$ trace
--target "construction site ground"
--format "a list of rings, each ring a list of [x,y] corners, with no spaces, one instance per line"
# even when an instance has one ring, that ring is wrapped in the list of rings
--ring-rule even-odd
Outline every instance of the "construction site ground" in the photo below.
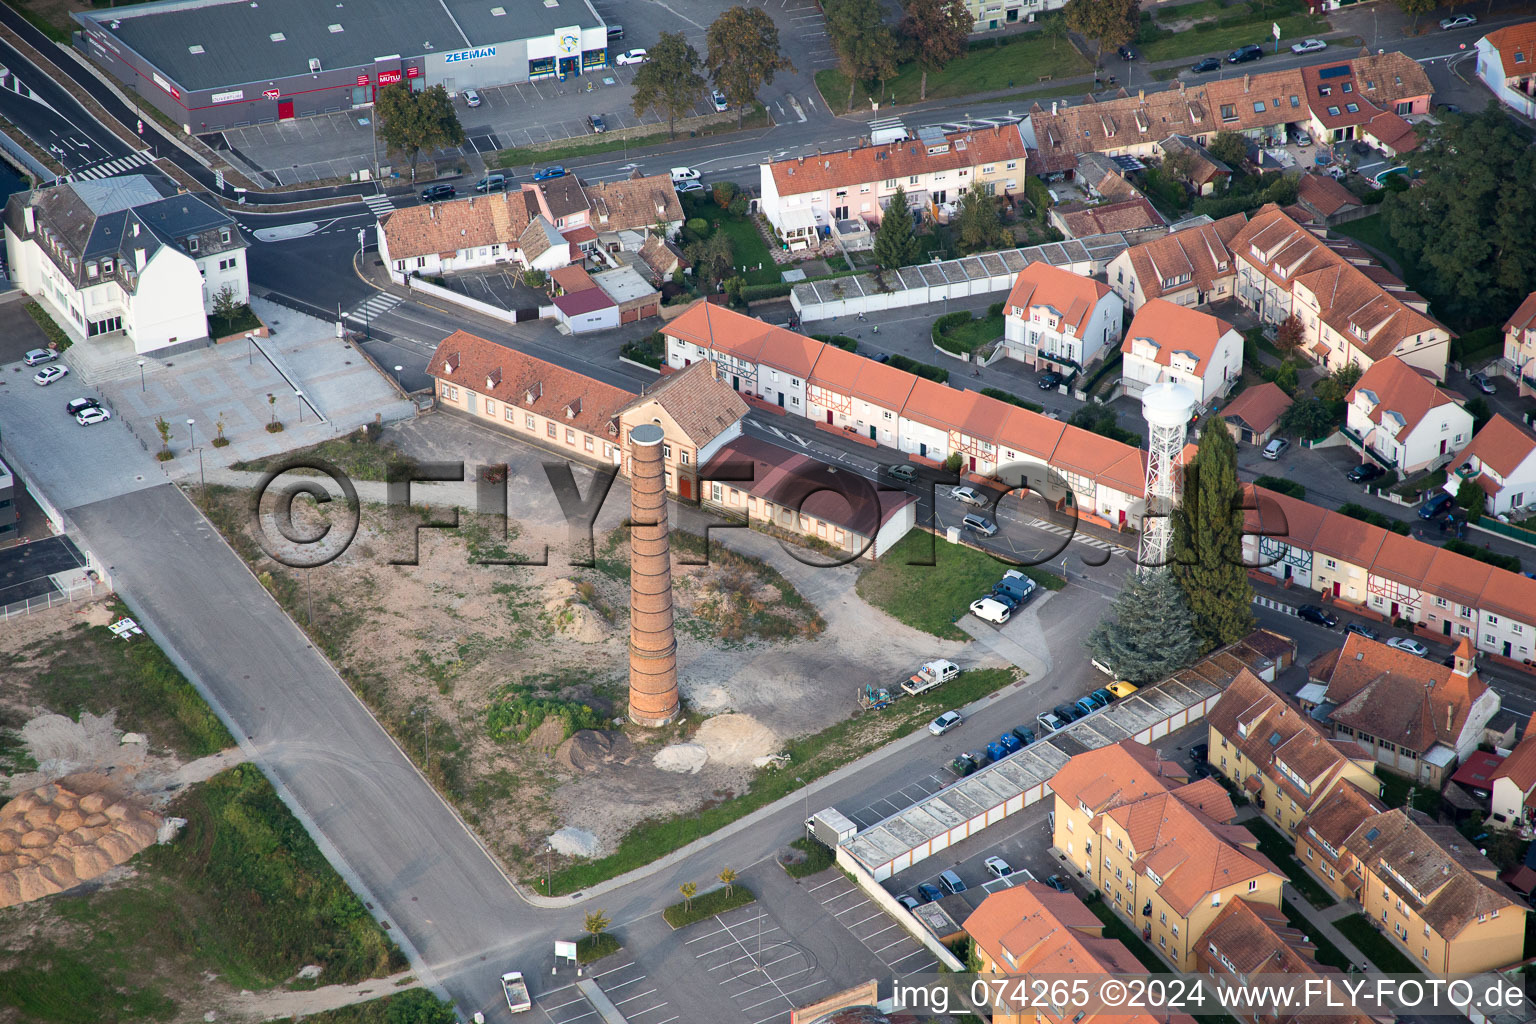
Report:
[[[60,893],[0,908],[0,1022],[168,1022],[264,1020],[272,1004],[297,1014],[341,1006],[412,987],[399,951],[320,853],[259,772],[248,763],[208,707],[146,635],[121,640],[105,627],[129,611],[114,601],[56,606],[8,621],[0,639],[0,804],[54,780],[79,773],[98,773],[162,818],[185,820],[173,839],[144,849],[124,864]]]
[[[311,570],[288,569],[259,550],[244,522],[254,474],[221,473],[228,486],[210,487],[209,515],[396,738],[517,877],[541,879],[552,836],[557,861],[609,854],[624,834],[643,821],[703,811],[741,794],[789,741],[825,730],[856,714],[864,685],[890,686],[929,658],[950,657],[971,668],[963,645],[922,634],[865,603],[854,590],[860,567],[812,568],[761,534],[739,529],[713,530],[708,565],[686,564],[703,560],[704,513],[674,505],[673,546],[681,720],[657,731],[626,725],[628,623],[627,482],[616,480],[595,522],[592,568],[570,565],[573,543],[543,469],[551,454],[446,413],[386,427],[376,443],[394,451],[359,450],[352,462],[377,480],[377,467],[392,459],[509,465],[507,540],[501,541],[499,521],[462,512],[459,530],[420,529],[416,565],[389,564],[409,553],[413,523],[448,518],[447,505],[474,508],[474,485],[414,484],[405,520],[397,522],[383,506],[384,484],[356,481],[363,504],[356,540],[334,563]],[[305,531],[341,509],[299,501],[294,513]],[[542,558],[547,547],[547,565],[483,565],[479,558]],[[850,742],[877,739],[885,725],[870,717],[871,737],[851,733]],[[593,473],[574,466],[577,487],[587,495]]]

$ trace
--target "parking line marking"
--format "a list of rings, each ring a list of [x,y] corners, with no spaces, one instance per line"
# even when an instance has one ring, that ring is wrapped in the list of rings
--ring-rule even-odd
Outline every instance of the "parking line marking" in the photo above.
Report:
[[[869,904],[869,900],[862,900],[858,903],[845,908],[841,911],[835,913],[834,916],[839,918],[843,915],[851,911],[857,910]]]
[[[604,991],[615,991],[623,987],[645,980],[645,975],[641,976],[606,987]]]
[[[723,932],[727,932],[727,929],[722,927],[714,931],[690,940],[685,940],[685,944],[690,944]]]
[[[885,932],[900,926],[894,921],[885,927],[867,937],[864,941],[867,942],[876,938]]]
[[[886,912],[880,908],[876,908],[876,913],[859,921],[847,926],[851,931],[863,924],[880,917]]]
[[[871,948],[871,950],[878,958],[885,959],[879,955],[885,950],[895,946],[899,945],[908,940],[910,936],[904,934],[895,940],[885,945],[878,948]]]
[[[836,884],[842,880],[838,877],[834,877],[825,882],[820,884],[808,890],[810,892],[816,892],[825,887]]]
[[[615,1006],[621,1006],[628,1002],[634,1001],[656,993],[657,989],[651,989],[628,998],[624,1000],[615,1001]]]
[[[889,965],[893,967],[902,962],[909,959],[914,956],[920,955],[926,953],[926,949],[920,947],[917,950],[894,961],[890,961]]]

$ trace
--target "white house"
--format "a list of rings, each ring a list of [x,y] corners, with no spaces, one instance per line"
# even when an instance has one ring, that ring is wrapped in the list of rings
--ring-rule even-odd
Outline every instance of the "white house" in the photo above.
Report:
[[[249,300],[244,238],[229,215],[191,194],[164,194],[149,176],[135,175],[69,183],[13,194],[5,206],[4,226],[8,262],[14,282],[51,312],[58,323],[76,341],[127,339],[139,354],[207,337],[215,299],[226,290],[241,305]]]
[[[1515,379],[1518,394],[1522,397],[1531,397],[1536,394],[1536,292],[1531,292],[1504,325],[1505,336],[1504,357],[1498,369],[1505,375]]]
[[[1138,394],[1150,385],[1166,380],[1185,385],[1196,394],[1202,407],[1228,392],[1241,373],[1243,338],[1231,324],[1219,318],[1157,297],[1143,305],[1134,317],[1123,344],[1122,380],[1129,393]]]
[[[807,416],[819,422],[844,429],[892,448],[900,448],[899,431],[901,417],[917,378],[909,373],[828,344],[820,355],[808,379]]]
[[[1384,462],[1407,474],[1450,461],[1472,438],[1473,420],[1456,396],[1437,387],[1428,377],[1396,356],[1388,356],[1373,363],[1360,378],[1347,400],[1346,425],[1358,441],[1378,454]]]
[[[661,328],[666,340],[667,364],[679,370],[699,360],[713,360],[720,368],[721,379],[731,385],[734,390],[801,416],[808,416],[807,383],[826,344],[802,335],[737,314],[711,303],[699,302]]]
[[[1495,822],[1512,827],[1536,818],[1536,728],[1536,714],[1533,714],[1514,750],[1499,766],[1493,777],[1491,815]]]
[[[1492,32],[1478,40],[1476,44],[1477,57],[1476,74],[1500,101],[1526,117],[1536,117],[1536,20],[1508,26]]]
[[[1455,471],[1449,475],[1444,489],[1453,495],[1463,479],[1474,479],[1487,494],[1486,511],[1490,514],[1507,514],[1536,503],[1536,437],[1501,415],[1495,414],[1475,436],[1462,454]]]
[[[1105,284],[1039,261],[1021,270],[1007,299],[1005,323],[1005,351],[1009,357],[1032,363],[1035,369],[1054,369],[1071,375],[1100,357],[1105,349],[1120,339],[1124,302]]]

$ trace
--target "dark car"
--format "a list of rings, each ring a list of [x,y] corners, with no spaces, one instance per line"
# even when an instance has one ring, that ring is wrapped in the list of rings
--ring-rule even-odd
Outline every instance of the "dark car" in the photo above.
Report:
[[[1346,632],[1360,635],[1369,640],[1377,640],[1379,635],[1375,629],[1360,623],[1354,622],[1349,622],[1345,628]]]
[[[451,184],[437,184],[429,186],[422,191],[420,199],[424,202],[430,202],[453,198],[456,194],[456,189]]]
[[[624,29],[622,24],[611,24],[605,27],[608,41],[618,41],[624,39]]]
[[[1209,753],[1209,747],[1207,743],[1199,743],[1190,748],[1189,757],[1192,763],[1198,764],[1206,761]]]
[[[934,902],[940,900],[944,894],[936,886],[930,883],[920,883],[916,888],[918,894],[925,903]]]
[[[1125,46],[1121,46],[1117,48],[1117,52],[1121,60],[1126,61],[1133,61],[1137,59],[1137,55],[1135,51]]]
[[[1093,690],[1091,696],[1100,702],[1100,706],[1107,706],[1116,699],[1112,693],[1106,689],[1101,688]]]
[[[1064,722],[1069,723],[1084,717],[1085,712],[1072,705],[1056,705],[1052,710],[1055,715]]]
[[[1448,510],[1453,503],[1452,496],[1442,491],[1425,501],[1418,511],[1418,517],[1424,520],[1432,520]]]
[[[1041,390],[1050,390],[1058,388],[1064,382],[1064,378],[1059,374],[1053,371],[1047,371],[1039,377],[1038,386]]]
[[[901,894],[896,897],[898,902],[909,911],[916,910],[921,904],[917,898],[909,894]]]
[[[66,410],[69,415],[73,416],[91,408],[99,408],[100,404],[98,400],[88,397],[84,397],[71,400],[66,404]]]
[[[1013,728],[1012,733],[1023,745],[1027,746],[1035,741],[1036,734],[1033,730],[1023,726]]]
[[[1347,477],[1351,482],[1365,482],[1377,479],[1385,475],[1385,471],[1376,463],[1366,462],[1356,466],[1348,472]]]
[[[1249,44],[1232,51],[1227,58],[1227,63],[1234,64],[1239,64],[1261,59],[1263,55],[1263,48],[1256,44]]]
[[[603,118],[599,115],[588,115],[586,120],[589,129],[592,133],[599,134],[606,132],[606,124]]]
[[[947,766],[952,773],[962,778],[974,773],[979,768],[979,764],[969,755],[961,754],[954,758]]]
[[[1191,71],[1198,74],[1214,72],[1220,70],[1221,66],[1221,62],[1219,58],[1213,57],[1206,57],[1197,62],[1191,67]]]
[[[1297,615],[1302,619],[1331,629],[1337,625],[1338,620],[1336,616],[1314,605],[1303,605],[1297,608]]]
[[[1069,892],[1068,888],[1059,875],[1051,875],[1046,880],[1045,884],[1059,892],[1065,893]]]

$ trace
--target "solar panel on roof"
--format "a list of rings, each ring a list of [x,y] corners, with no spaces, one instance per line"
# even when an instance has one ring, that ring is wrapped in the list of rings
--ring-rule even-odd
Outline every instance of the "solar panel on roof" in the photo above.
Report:
[[[1348,76],[1352,70],[1348,64],[1342,64],[1322,69],[1317,75],[1321,79],[1330,79]]]

